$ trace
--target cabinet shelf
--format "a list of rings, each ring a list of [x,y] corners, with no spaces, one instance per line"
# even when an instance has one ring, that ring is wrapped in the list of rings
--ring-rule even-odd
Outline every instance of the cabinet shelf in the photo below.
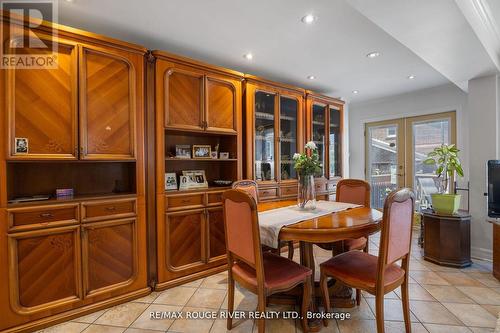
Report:
[[[179,161],[186,162],[190,161],[203,162],[221,162],[219,161],[226,162],[233,162],[238,160],[234,158],[224,159],[202,159],[186,158],[166,157],[165,156],[165,160],[168,161]]]

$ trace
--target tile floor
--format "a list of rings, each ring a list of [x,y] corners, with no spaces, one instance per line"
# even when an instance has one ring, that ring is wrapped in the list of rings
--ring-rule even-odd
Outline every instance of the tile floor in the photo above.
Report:
[[[493,332],[500,312],[500,283],[491,274],[491,263],[475,260],[471,267],[463,269],[446,268],[424,261],[415,238],[413,240],[410,276],[410,286],[412,333],[426,332],[430,333]],[[110,333],[120,332],[135,333],[184,332],[195,333],[200,332],[226,332],[225,319],[213,319],[195,320],[181,319],[149,320],[151,311],[214,311],[227,309],[226,273],[221,273],[162,292],[155,292],[143,298],[92,314],[40,331],[54,333],[74,333],[78,332],[93,333],[103,332]],[[323,328],[321,332],[359,333],[376,332],[373,296],[364,293],[361,306],[353,309],[342,309],[351,313],[351,320],[331,321],[329,326]],[[399,289],[387,295],[385,301],[386,333],[404,332],[404,328]],[[279,319],[266,321],[266,332],[277,332],[281,333],[302,332],[299,321]],[[235,308],[242,310],[256,310],[256,297],[243,289],[237,288],[235,296]],[[232,332],[257,332],[256,325],[250,320],[236,320]],[[377,255],[379,236],[375,235],[370,238],[370,252]],[[317,263],[328,259],[328,252],[315,248]],[[271,310],[291,309],[281,306],[269,306]],[[297,252],[294,259],[298,259]]]

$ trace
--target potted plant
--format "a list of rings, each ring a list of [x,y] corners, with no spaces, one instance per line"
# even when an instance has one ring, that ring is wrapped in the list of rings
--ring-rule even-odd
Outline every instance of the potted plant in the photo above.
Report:
[[[305,152],[300,154],[298,153],[294,154],[293,159],[295,163],[294,167],[298,175],[298,207],[302,209],[316,209],[316,201],[314,181],[314,176],[322,171],[322,167],[319,158],[316,145],[314,142],[310,141],[305,146]]]
[[[457,212],[460,205],[460,195],[454,194],[449,194],[449,179],[456,173],[458,176],[463,177],[463,170],[458,155],[460,150],[456,148],[454,144],[448,145],[443,144],[435,149],[427,155],[427,159],[423,163],[427,165],[436,165],[437,167],[435,172],[438,177],[438,193],[434,194],[431,194],[433,210],[438,213],[449,214],[453,214]]]

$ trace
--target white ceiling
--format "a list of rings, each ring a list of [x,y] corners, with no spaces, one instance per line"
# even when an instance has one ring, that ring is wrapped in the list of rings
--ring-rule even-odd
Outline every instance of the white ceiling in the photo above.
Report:
[[[255,0],[251,1],[235,0],[76,0],[69,2],[60,0],[59,23],[140,44],[150,49],[160,49],[274,80],[314,90],[350,101],[359,101],[382,97],[440,85],[457,81],[441,68],[418,52],[411,43],[409,48],[401,43],[402,38],[389,29],[382,30],[384,23],[358,8],[363,0],[317,0],[313,1],[293,0]],[[410,20],[404,29],[430,33],[428,24],[436,24],[436,20]],[[305,25],[299,20],[307,13],[312,13],[319,18],[313,25]],[[377,50],[382,56],[369,60],[365,54]],[[251,52],[255,55],[252,61],[244,60],[243,53]],[[478,70],[460,76],[459,80],[482,70],[480,65]],[[419,0],[419,2],[446,2],[454,0]],[[313,81],[305,79],[309,75],[314,75],[318,78]],[[434,18],[448,13],[440,13],[437,7]],[[409,74],[417,75],[415,80],[406,79]],[[463,22],[455,22],[453,27],[467,21],[462,15]],[[381,2],[397,0],[377,0],[377,5]],[[359,94],[353,95],[352,90],[359,90]],[[458,33],[453,28],[449,33]],[[450,36],[457,40],[461,36]]]

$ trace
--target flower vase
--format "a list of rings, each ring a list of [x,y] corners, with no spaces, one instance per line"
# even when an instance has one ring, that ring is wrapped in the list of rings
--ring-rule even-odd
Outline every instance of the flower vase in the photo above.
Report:
[[[314,181],[314,175],[299,175],[298,184],[298,202],[297,204],[300,209],[307,210],[312,210],[316,209],[316,199]]]

